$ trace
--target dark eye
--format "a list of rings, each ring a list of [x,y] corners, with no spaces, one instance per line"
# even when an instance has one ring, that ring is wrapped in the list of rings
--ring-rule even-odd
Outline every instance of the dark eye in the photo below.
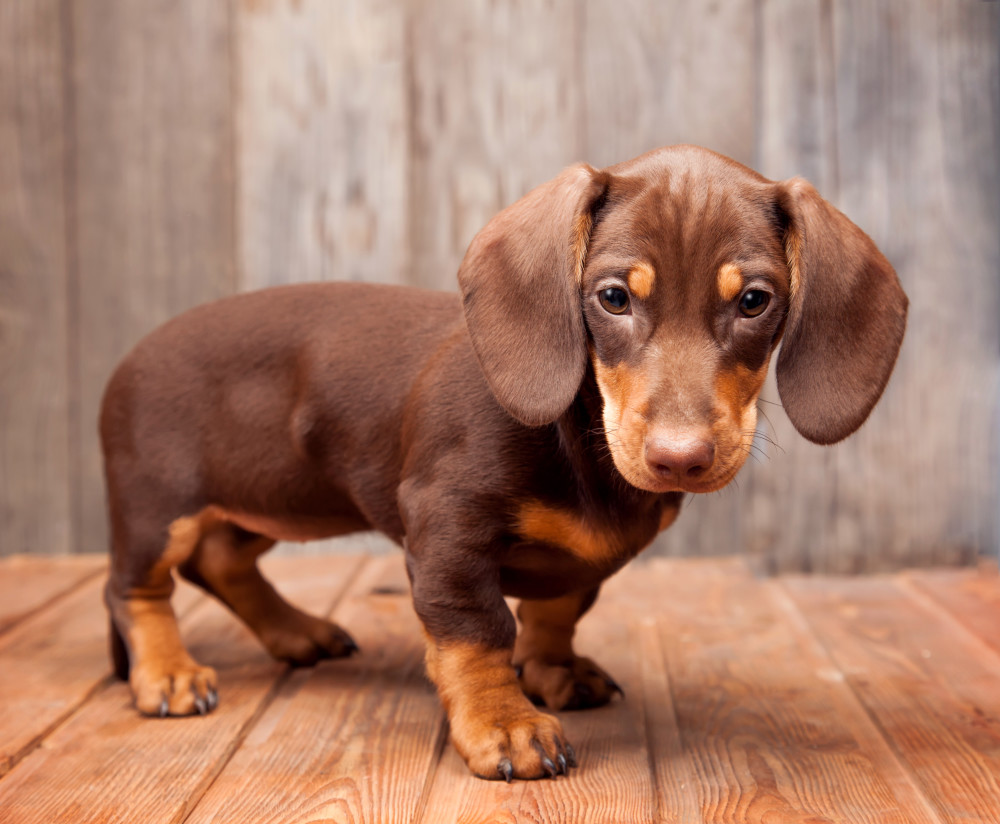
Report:
[[[770,299],[770,295],[766,292],[759,290],[749,290],[741,298],[739,304],[739,309],[742,315],[746,317],[756,317],[762,314],[766,309],[769,304]]]
[[[599,299],[603,308],[610,313],[617,315],[623,314],[629,309],[629,297],[627,292],[620,288],[612,287],[602,290],[599,294]]]

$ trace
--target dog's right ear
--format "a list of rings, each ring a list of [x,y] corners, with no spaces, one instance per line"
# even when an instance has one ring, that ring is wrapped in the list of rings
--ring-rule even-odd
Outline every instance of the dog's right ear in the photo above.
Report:
[[[537,188],[495,216],[473,239],[458,272],[467,325],[477,357],[496,400],[513,416],[527,425],[541,425],[557,419],[571,404],[583,379],[587,361],[586,332],[582,315],[580,285],[595,212],[606,193],[609,176],[582,164],[570,167],[553,180]]]

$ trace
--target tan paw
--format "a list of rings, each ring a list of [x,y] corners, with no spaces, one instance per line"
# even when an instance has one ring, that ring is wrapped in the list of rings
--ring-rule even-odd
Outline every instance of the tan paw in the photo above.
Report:
[[[218,704],[217,677],[213,668],[198,665],[191,657],[184,656],[186,660],[143,662],[132,667],[129,680],[137,709],[145,715],[162,717],[198,714],[204,715],[215,709]]]
[[[591,708],[607,704],[617,692],[624,697],[624,691],[605,671],[588,658],[575,656],[572,661],[558,664],[549,663],[538,658],[527,659],[517,667],[519,683],[524,693],[533,701],[555,711]]]
[[[274,658],[288,662],[295,666],[312,666],[321,660],[348,656],[358,651],[358,646],[348,633],[332,622],[302,614],[283,624],[274,624],[261,631],[261,640]]]
[[[514,778],[528,779],[553,778],[560,774],[568,774],[569,768],[576,766],[575,753],[566,740],[560,723],[555,717],[538,711],[526,701],[512,716],[504,717],[492,708],[466,719],[452,720],[451,733],[452,741],[474,774],[485,779],[503,779],[509,782]]]

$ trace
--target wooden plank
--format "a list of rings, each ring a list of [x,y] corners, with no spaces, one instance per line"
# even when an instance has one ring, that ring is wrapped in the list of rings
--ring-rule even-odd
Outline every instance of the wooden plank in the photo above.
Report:
[[[774,0],[760,6],[760,114],[757,124],[759,142],[755,167],[767,177],[780,180],[800,175],[809,179],[827,199],[836,200],[838,187],[836,102],[831,18],[828,5],[821,0]],[[838,562],[850,564],[853,559],[817,549],[837,539],[829,536],[839,517],[830,494],[830,474],[835,471],[836,448],[812,445],[799,435],[781,410],[773,363],[758,406],[760,412],[755,453],[738,479],[745,492],[740,546],[770,570],[793,568],[810,569],[817,563],[835,568]]]
[[[586,159],[579,120],[583,92],[577,63],[579,4],[566,0],[537,4],[484,0],[458,4],[445,0],[420,0],[412,4],[409,33],[412,164],[409,197],[414,284],[454,291],[458,266],[472,237],[499,211],[573,162]]]
[[[21,622],[0,638],[0,776],[5,773],[35,747],[42,738],[70,715],[112,675],[108,650],[108,617],[103,601],[104,576],[88,581],[69,595]],[[198,602],[202,595],[187,585],[180,587],[173,601],[178,614],[183,614]]]
[[[637,0],[609,3],[591,0],[584,5],[580,51],[580,76],[587,160],[600,166],[618,162],[663,145],[690,143],[706,146],[750,165],[754,159],[756,107],[755,80],[757,57],[754,39],[754,3],[748,0],[725,3],[653,3]]]
[[[302,822],[324,820],[351,821],[411,821],[427,776],[437,759],[444,716],[432,686],[423,675],[423,644],[409,595],[409,585],[399,555],[372,559],[335,612],[334,618],[356,638],[362,653],[347,661],[322,663],[312,671],[295,673],[281,689],[234,756],[187,819],[188,824],[223,820]]]
[[[567,777],[540,781],[486,782],[472,776],[453,746],[447,746],[432,782],[420,822],[481,822],[530,820],[534,822],[572,821],[576,824],[592,822],[649,822],[656,817],[656,794],[652,782],[646,750],[646,706],[643,701],[643,670],[633,648],[637,641],[637,628],[631,625],[632,609],[623,609],[623,600],[612,596],[600,600],[580,624],[575,644],[579,654],[591,656],[619,682],[628,696],[626,701],[616,700],[606,707],[558,715],[577,754],[580,766]]]
[[[581,127],[584,137],[584,159],[598,167],[625,160],[660,146],[682,143],[703,145],[750,165],[755,157],[755,76],[757,61],[754,40],[754,3],[747,0],[725,3],[651,3],[640,0],[610,3],[593,0],[581,5],[579,60]],[[741,480],[718,494],[689,496],[680,517],[649,549],[650,554],[716,556],[740,549],[743,534],[745,491]]]
[[[770,0],[759,8],[759,111],[756,124],[758,143],[754,166],[766,177],[779,180],[797,176],[805,176],[827,197],[836,197],[837,176],[835,79],[833,75],[832,34],[828,6],[821,0]]]
[[[345,4],[308,0],[294,3],[242,3],[235,6],[239,45],[237,68],[240,85],[240,105],[238,109],[239,242],[242,265],[240,288],[245,289],[290,282],[326,279],[378,281],[402,281],[409,266],[407,212],[408,162],[408,109],[405,52],[405,4],[392,0]]]
[[[71,311],[75,324],[69,347],[78,354],[74,377],[79,397],[73,420],[77,468],[71,480],[77,496],[77,548],[92,551],[107,547],[102,469],[95,432],[101,394],[111,370],[138,338],[166,319],[195,304],[232,292],[235,288],[232,90],[228,4],[182,0],[176,3],[138,4],[125,0],[102,0],[93,4],[64,4],[71,19],[74,56],[72,93],[75,100],[75,170],[74,233],[77,240],[79,287]]]
[[[690,761],[695,779],[691,787],[704,821],[769,821],[936,822],[937,818],[843,681],[843,673],[835,666],[773,583],[753,579],[742,569],[717,563],[658,561],[635,579],[637,602],[656,605],[651,610],[659,625],[682,746]]]
[[[4,2],[0,8],[0,373],[3,389],[0,393],[0,555],[23,552],[66,553],[72,545],[69,477],[70,351],[68,344],[68,265],[66,246],[66,200],[65,161],[72,138],[63,92],[66,69],[61,14],[64,4],[55,0]]]
[[[216,667],[220,677],[220,706],[205,718],[151,719],[140,717],[133,708],[127,685],[116,681],[99,692],[0,783],[0,803],[5,823],[48,821],[100,822],[119,820],[178,822],[184,817],[241,740],[247,728],[259,714],[286,667],[272,660],[252,636],[219,602],[205,598],[183,623],[185,638],[194,657]],[[310,610],[328,610],[360,562],[355,556],[324,559],[277,559],[265,568],[281,572],[274,577],[280,590],[296,591],[298,603]]]
[[[900,583],[918,590],[929,596],[947,611],[967,629],[995,651],[1000,653],[1000,575],[995,562],[982,564],[977,570],[962,569],[948,570],[924,570],[908,572]]]
[[[928,598],[924,604],[887,578],[790,580],[786,587],[872,717],[922,785],[944,822],[998,822],[1000,815],[996,802],[1000,795],[1000,707],[1000,658],[977,638],[955,626]]]
[[[746,531],[754,551],[769,558],[774,569],[862,571],[971,560],[978,553],[993,553],[998,543],[998,485],[995,428],[997,418],[1000,284],[994,273],[1000,268],[1000,206],[995,195],[1000,185],[1000,100],[998,50],[1000,6],[975,0],[896,0],[876,4],[856,0],[822,4],[816,53],[823,55],[828,41],[835,87],[833,133],[825,139],[834,154],[818,168],[838,178],[824,194],[869,234],[896,267],[911,300],[907,337],[889,389],[867,424],[848,440],[829,451],[804,443],[780,413],[772,416],[783,453],[774,454],[767,469],[775,471],[771,487],[762,489]],[[793,158],[810,135],[794,136],[809,121],[794,104],[786,107],[782,123],[765,129],[791,132]],[[764,48],[781,57],[784,44],[768,36]],[[782,175],[792,170],[768,163]]]
[[[98,555],[75,556],[58,558],[16,555],[0,559],[0,633],[4,632],[47,604],[73,590],[106,568],[108,558]]]

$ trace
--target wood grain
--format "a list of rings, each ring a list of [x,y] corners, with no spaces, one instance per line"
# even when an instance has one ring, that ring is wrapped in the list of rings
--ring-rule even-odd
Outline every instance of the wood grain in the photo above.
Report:
[[[625,160],[659,146],[683,143],[702,145],[750,165],[754,158],[756,109],[755,82],[757,54],[754,33],[754,3],[747,0],[725,3],[652,3],[641,0],[611,3],[592,0],[584,5],[580,59],[585,92],[583,98],[587,159],[598,166]]]
[[[1000,10],[993,2],[904,2],[803,4],[795,12],[817,21],[806,29],[816,46],[789,65],[790,51],[774,47],[768,64],[785,64],[787,77],[833,77],[833,102],[813,108],[828,130],[815,149],[821,162],[803,157],[804,170],[820,173],[823,193],[870,235],[895,266],[911,299],[907,336],[889,389],[865,426],[845,442],[827,450],[804,442],[779,411],[766,407],[774,426],[767,433],[782,446],[754,476],[755,495],[745,534],[748,546],[774,569],[869,571],[914,564],[969,562],[976,551],[994,553],[998,542],[996,449],[997,372],[1000,241],[996,232],[1000,95],[996,42]],[[787,107],[769,106],[762,172],[784,176],[794,170],[782,158],[798,158],[819,125],[800,111],[794,90]],[[764,41],[774,45],[784,17],[770,7],[764,14],[772,31]]]
[[[1000,659],[973,635],[956,631],[953,622],[942,619],[944,611],[932,604],[921,603],[888,579],[792,580],[787,584],[789,592],[885,736],[919,780],[943,821],[1000,822],[1000,728],[1000,695],[996,687],[1000,680]]]
[[[628,695],[599,710],[562,714],[581,763],[569,778],[509,784],[473,779],[445,739],[440,704],[422,673],[420,637],[399,555],[369,559],[336,557],[266,558],[265,571],[292,599],[314,613],[330,610],[359,639],[364,653],[356,658],[291,673],[267,659],[256,641],[221,606],[186,586],[177,594],[183,634],[194,655],[220,669],[222,704],[210,718],[157,720],[138,718],[124,684],[105,678],[104,613],[95,580],[48,604],[0,638],[0,821],[336,821],[783,822],[997,822],[1000,654],[981,633],[999,607],[994,575],[976,579],[963,572],[913,573],[889,579],[755,579],[741,560],[688,561],[665,558],[631,566],[613,579],[579,629],[578,648],[610,669]]]
[[[241,290],[291,282],[331,279],[400,282],[408,269],[407,185],[409,169],[404,37],[406,4],[390,0],[344,4],[307,0],[296,3],[245,3],[236,5],[240,105],[237,111]]]
[[[334,613],[334,619],[352,633],[362,652],[349,660],[325,663],[310,671],[297,672],[283,686],[241,747],[191,814],[189,823],[227,819],[266,822],[405,820],[402,811],[415,809],[427,773],[437,755],[436,744],[442,725],[442,711],[430,683],[423,677],[423,646],[409,597],[409,586],[399,555],[370,560]]]
[[[0,638],[0,729],[5,730],[0,742],[0,776],[29,753],[45,736],[112,678],[108,648],[108,617],[103,601],[104,576],[87,582],[46,609],[24,620]],[[174,598],[174,608],[178,615],[186,615],[203,597],[194,587],[180,586]]]
[[[70,479],[77,496],[76,547],[83,551],[105,551],[106,533],[103,480],[96,429],[100,398],[111,370],[138,338],[168,318],[193,305],[235,290],[232,145],[233,139],[228,4],[188,1],[166,4],[137,4],[124,0],[103,0],[96,4],[67,4],[73,36],[72,94],[75,100],[75,199],[72,208],[77,249],[79,287],[71,308],[75,334],[68,344],[77,355],[76,372],[79,400],[72,422],[78,472]]]
[[[938,820],[844,683],[840,669],[832,663],[793,610],[786,609],[772,583],[754,580],[737,567],[689,561],[659,568],[662,574],[643,578],[658,594],[654,614],[659,626],[683,749],[690,759],[695,780],[693,788],[703,821],[773,821],[933,822]]]
[[[582,92],[578,70],[578,3],[562,0],[539,4],[478,0],[458,4],[442,0],[418,0],[412,4],[409,35],[412,168],[409,201],[413,284],[454,291],[458,266],[472,237],[500,210],[574,162],[586,159],[578,121]]]
[[[83,584],[106,568],[106,558],[96,555],[56,558],[25,555],[16,555],[0,559],[0,635],[30,615]]]
[[[844,0],[741,0],[683,5],[632,0],[615,3],[407,0],[138,4],[115,0],[87,4],[10,0],[0,12],[0,552],[102,551],[107,543],[95,422],[101,390],[112,367],[141,334],[190,305],[240,289],[304,279],[338,278],[405,282],[451,289],[468,240],[501,208],[577,159],[603,166],[672,141],[692,141],[723,151],[775,178],[803,174],[875,239],[896,266],[913,301],[906,343],[887,395],[858,435],[829,450],[805,443],[778,408],[767,403],[759,454],[727,492],[697,498],[652,552],[672,554],[747,551],[771,569],[859,571],[967,561],[1000,545],[1000,447],[995,422],[1000,400],[1000,234],[996,230],[1000,205],[1000,4],[978,0]],[[779,401],[770,382],[764,399]]]
[[[213,599],[204,598],[182,621],[185,639],[194,658],[215,666],[220,676],[220,705],[210,716],[184,719],[150,719],[140,717],[133,708],[127,685],[116,680],[95,694],[85,707],[51,735],[0,784],[0,805],[6,822],[66,821],[97,822],[119,820],[176,822],[184,819],[192,804],[229,757],[250,722],[259,714],[286,667],[270,659],[247,629]],[[297,592],[299,605],[315,611],[328,610],[338,597],[338,588],[349,582],[360,559],[346,556],[319,564],[305,560],[290,565],[282,558],[267,566],[280,589]],[[94,662],[104,659],[88,647],[72,653]],[[72,654],[66,649],[59,656],[64,663]]]
[[[68,304],[70,274],[66,243],[68,193],[65,176],[68,119],[63,92],[66,66],[60,1],[17,0],[0,5],[0,555],[25,552],[44,554],[66,553],[73,547],[69,436],[72,402],[69,376],[72,359],[68,343],[71,321]]]
[[[944,608],[962,625],[995,651],[1000,653],[1000,577],[995,563],[985,563],[975,570],[962,569],[954,570],[926,570],[909,572],[901,581],[904,585],[915,588],[929,596]]]

